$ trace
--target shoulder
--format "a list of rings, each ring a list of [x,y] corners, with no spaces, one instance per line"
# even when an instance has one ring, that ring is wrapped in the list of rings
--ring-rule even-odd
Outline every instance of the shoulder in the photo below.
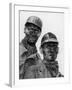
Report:
[[[40,61],[39,63],[36,64],[35,63],[33,63],[34,61],[33,62],[30,62],[30,63],[28,62],[30,65],[28,65],[28,67],[26,67],[26,73],[25,76],[28,76],[30,78],[32,77],[30,75],[34,76],[32,78],[44,78],[44,77],[47,77],[47,72],[46,69],[44,66]],[[29,60],[30,60],[30,59]],[[26,62],[27,62],[27,61]],[[27,66],[27,65],[26,65]]]
[[[24,46],[22,42],[20,43],[19,44],[19,54],[22,55],[22,53],[26,52],[27,50]]]
[[[64,75],[63,75],[59,72],[58,71],[57,77],[64,77]]]
[[[24,46],[22,42],[20,43],[19,44],[19,64],[21,65],[26,61],[24,60],[28,57],[26,57],[27,50]]]
[[[29,59],[26,59],[24,65],[27,67],[29,67],[36,64],[35,59],[31,58],[27,58]]]
[[[36,63],[39,63],[41,61],[41,57],[40,56],[37,52],[33,54],[28,57],[28,59],[31,58],[33,58]]]
[[[26,68],[30,68],[32,70],[38,69],[36,70],[44,71],[46,69],[44,63],[43,65],[42,60],[36,61],[35,59],[31,58],[30,58],[25,61],[24,65]]]

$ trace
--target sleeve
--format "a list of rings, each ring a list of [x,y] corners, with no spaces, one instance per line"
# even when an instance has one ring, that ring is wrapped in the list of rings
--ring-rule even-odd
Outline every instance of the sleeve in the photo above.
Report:
[[[26,58],[27,50],[22,44],[20,44],[19,49],[19,65],[23,64],[27,57]]]
[[[19,49],[19,79],[23,79],[23,75],[24,63],[26,59],[27,58],[25,54],[26,54],[27,50],[25,48],[22,44],[20,44]]]

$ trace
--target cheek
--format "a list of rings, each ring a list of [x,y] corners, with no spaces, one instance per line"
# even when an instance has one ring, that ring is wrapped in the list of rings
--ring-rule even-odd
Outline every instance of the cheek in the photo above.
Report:
[[[41,33],[40,32],[36,35],[39,37],[40,37]]]
[[[49,49],[44,49],[44,51],[43,51],[45,56],[52,56],[50,55],[54,56],[55,54],[55,57],[57,53],[53,50],[52,51]]]
[[[45,49],[44,48],[43,53],[45,56],[48,55],[49,55],[49,50]]]

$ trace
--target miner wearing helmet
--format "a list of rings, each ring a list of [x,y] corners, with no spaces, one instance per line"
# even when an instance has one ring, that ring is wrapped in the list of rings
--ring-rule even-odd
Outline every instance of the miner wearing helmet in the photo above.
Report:
[[[47,77],[63,77],[63,75],[59,72],[59,68],[58,61],[56,61],[57,56],[59,48],[58,46],[59,42],[58,42],[57,38],[53,33],[49,32],[50,33],[46,33],[43,37],[41,41],[41,45],[40,48],[41,52],[43,55],[43,63],[46,67],[47,71]]]
[[[31,58],[35,60],[34,64],[35,63],[37,63],[37,61],[38,61],[40,57],[38,53],[37,52],[36,43],[41,33],[42,29],[42,22],[40,18],[36,16],[30,16],[27,20],[25,24],[25,26],[24,30],[25,36],[23,40],[21,42],[19,46],[19,51],[20,49],[19,56],[19,78],[22,79],[24,78],[24,64],[27,59]]]

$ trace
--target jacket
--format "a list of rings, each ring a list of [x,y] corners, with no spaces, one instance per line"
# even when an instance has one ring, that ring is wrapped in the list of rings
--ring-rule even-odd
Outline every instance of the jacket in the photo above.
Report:
[[[25,61],[29,58],[34,58],[38,60],[39,60],[40,57],[38,53],[37,52],[36,46],[32,47],[29,46],[26,41],[26,37],[25,39],[23,39],[19,45],[19,79],[23,79],[24,65]]]

